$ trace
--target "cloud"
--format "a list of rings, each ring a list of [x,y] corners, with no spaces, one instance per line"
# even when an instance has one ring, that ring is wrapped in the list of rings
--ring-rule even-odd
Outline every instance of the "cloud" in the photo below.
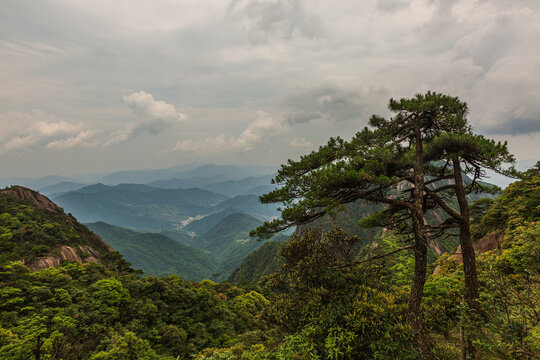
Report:
[[[507,134],[516,135],[540,132],[540,77],[538,71],[540,63],[540,10],[533,11],[529,8],[522,8],[514,9],[510,8],[505,11],[500,11],[497,16],[493,17],[492,21],[461,39],[456,45],[456,50],[459,55],[468,57],[485,70],[476,80],[470,92],[471,117],[477,130],[489,134]]]
[[[268,43],[272,39],[280,39],[289,40],[296,36],[311,39],[322,37],[327,33],[326,29],[321,18],[316,15],[308,12],[302,0],[279,0],[269,1],[249,0],[243,1],[233,0],[228,7],[230,13],[237,14],[244,20],[244,25],[250,42],[256,45]]]
[[[206,152],[229,151],[229,150],[238,151],[246,151],[251,149],[256,145],[263,143],[273,136],[285,133],[290,130],[282,121],[274,118],[264,111],[258,111],[255,120],[251,121],[243,132],[239,135],[235,137],[223,134],[213,137],[209,137],[201,140],[188,139],[178,142],[171,151],[190,152],[201,151]]]
[[[384,87],[363,88],[355,86],[347,86],[345,82],[330,82],[310,87],[300,88],[294,88],[289,91],[282,102],[286,112],[285,119],[291,125],[307,123],[316,120],[321,120],[335,122],[345,122],[355,120],[360,120],[365,123],[370,114],[385,107],[385,103],[388,97],[388,92]]]
[[[143,91],[138,92],[133,92],[132,94],[123,97],[124,102],[131,108],[134,113],[141,117],[156,121],[162,121],[168,123],[180,123],[186,121],[186,115],[178,112],[174,106],[163,101],[156,101],[152,95]]]
[[[416,92],[431,90],[452,94],[469,103],[471,121],[476,131],[501,139],[533,133],[526,150],[540,154],[540,41],[540,2],[536,0],[369,0],[365,1],[249,0],[227,1],[204,0],[162,1],[126,5],[121,2],[21,0],[4,2],[0,17],[0,67],[11,71],[1,72],[0,110],[10,118],[0,124],[0,152],[25,153],[25,161],[9,161],[9,154],[4,156],[4,172],[38,172],[48,164],[53,171],[101,170],[106,162],[109,168],[155,166],[157,157],[171,165],[179,160],[177,154],[157,154],[160,148],[172,148],[181,139],[185,150],[193,148],[220,149],[219,157],[241,163],[262,161],[279,163],[305,150],[288,145],[293,137],[302,137],[318,145],[331,136],[349,137],[362,127],[373,112],[387,115],[387,99],[412,96]],[[255,146],[256,132],[243,134],[257,109],[265,109],[284,126],[301,132],[274,137],[268,145],[264,135]],[[92,153],[113,155],[93,165],[81,160],[79,150],[59,164],[58,151],[69,146],[73,149],[93,146]],[[208,155],[186,154],[182,161],[214,162],[218,157],[207,149]],[[189,107],[189,126],[178,125]],[[243,120],[244,127],[229,130]],[[239,156],[240,148],[253,149]],[[32,109],[42,109],[41,114],[34,114]],[[272,144],[275,154],[268,153]],[[103,150],[99,146],[115,146]]]
[[[313,144],[309,141],[304,138],[294,138],[289,144],[290,146],[300,148],[304,148],[313,147]]]
[[[85,131],[80,131],[77,135],[64,139],[54,141],[49,143],[46,147],[52,149],[67,149],[72,148],[78,146],[93,146],[101,144],[97,141],[92,141],[94,136],[94,132],[89,130],[83,130]]]
[[[123,96],[123,100],[138,117],[139,121],[130,124],[122,129],[116,130],[105,143],[106,145],[122,143],[133,137],[144,134],[158,135],[168,129],[177,124],[184,123],[188,119],[186,115],[176,110],[174,106],[163,101],[157,101],[151,94],[144,91],[134,92],[127,96]]]
[[[398,11],[406,8],[410,5],[407,1],[401,0],[378,0],[376,7],[378,11],[385,12],[390,12],[390,13]]]
[[[138,116],[138,120],[127,124],[108,124],[107,128],[92,126],[93,128],[82,122],[75,123],[59,119],[55,116],[41,110],[33,110],[29,112],[11,112],[0,114],[0,154],[12,151],[28,151],[38,148],[42,148],[59,150],[77,147],[85,147],[106,146],[123,143],[134,137],[145,134],[157,135],[170,128],[175,124],[185,122],[186,116],[176,110],[173,106],[162,101],[156,101],[151,94],[142,91],[123,97],[124,101]]]
[[[83,129],[83,123],[72,123],[57,119],[56,117],[40,110],[34,110],[28,113],[18,112],[12,112],[0,114],[0,127],[2,131],[0,134],[0,153],[12,151],[25,151],[37,147],[48,146],[49,144],[60,144],[64,142],[68,147],[71,139],[79,138],[77,141],[73,140],[71,142],[82,143],[81,135],[86,133]],[[55,149],[55,145],[50,147]]]

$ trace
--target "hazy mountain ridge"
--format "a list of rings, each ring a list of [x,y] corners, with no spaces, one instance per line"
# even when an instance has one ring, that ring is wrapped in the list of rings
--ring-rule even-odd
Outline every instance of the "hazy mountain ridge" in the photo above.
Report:
[[[181,226],[181,222],[187,218],[214,211],[214,207],[227,198],[226,196],[198,188],[186,189],[160,189],[151,187],[147,185],[131,184],[124,184],[113,186],[98,184],[61,195],[54,199],[68,211],[72,213],[83,222],[92,222],[103,221],[115,225],[143,230],[162,230],[173,229]]]
[[[200,235],[200,244],[202,248],[211,251],[219,257],[221,261],[216,271],[220,275],[219,279],[226,279],[231,272],[241,264],[242,260],[252,252],[262,246],[263,243],[254,238],[249,238],[249,231],[262,224],[261,221],[249,215],[237,213],[228,216],[221,220],[218,224],[208,231]]]
[[[227,208],[216,213],[210,214],[200,219],[192,221],[181,229],[188,232],[193,232],[197,234],[201,234],[209,230],[216,225],[226,217],[233,214],[243,212],[237,208]]]
[[[183,179],[198,177],[214,178],[213,182],[228,180],[241,179],[253,176],[261,176],[271,174],[276,171],[276,167],[270,166],[234,165],[220,165],[196,163],[191,163],[160,169],[151,169],[123,170],[106,173],[77,174],[68,176],[56,175],[51,175],[34,178],[35,177],[16,176],[4,178],[0,178],[0,187],[19,185],[38,190],[42,188],[47,187],[64,182],[70,182],[90,184],[100,182],[109,185],[116,185],[122,183],[132,183],[145,184],[160,180],[169,180],[174,178]],[[219,175],[223,177],[218,179]]]
[[[88,185],[80,182],[74,182],[64,181],[52,185],[43,187],[38,189],[39,192],[47,196],[51,196],[52,197],[60,195],[60,193],[63,193],[71,191],[75,191],[80,189]]]
[[[205,189],[233,197],[240,195],[244,195],[251,192],[255,189],[261,186],[269,186],[275,188],[276,186],[271,185],[271,180],[275,177],[275,173],[270,175],[267,175],[255,177],[249,177],[239,180],[230,180],[219,182],[215,182],[211,184],[204,186]]]
[[[162,189],[140,184],[121,184],[114,186],[105,185],[100,183],[84,187],[78,190],[62,194],[54,198],[56,202],[83,222],[96,222],[101,221],[123,227],[152,231],[172,230],[188,226],[185,222],[193,218],[203,217],[192,222],[191,228],[203,224],[218,214],[224,211],[246,213],[263,220],[267,220],[272,217],[278,215],[275,205],[261,204],[257,195],[241,195],[230,198],[225,195],[198,188],[180,189]],[[200,233],[211,228],[202,226],[195,231]],[[212,217],[204,220],[207,215]],[[237,209],[232,211],[227,209]]]

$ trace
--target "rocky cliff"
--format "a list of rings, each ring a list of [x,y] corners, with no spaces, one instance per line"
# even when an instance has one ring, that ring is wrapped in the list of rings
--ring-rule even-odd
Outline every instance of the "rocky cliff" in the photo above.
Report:
[[[42,257],[37,258],[28,264],[25,264],[32,270],[39,270],[51,267],[57,267],[65,261],[74,261],[82,263],[91,262],[98,262],[102,254],[91,247],[78,245],[76,248],[65,245],[58,248],[52,253]]]
[[[29,201],[33,203],[36,207],[43,210],[56,211],[62,210],[62,208],[53,202],[45,196],[37,192],[27,188],[20,186],[15,186],[10,188],[2,190],[0,193],[5,196],[14,197],[22,201]]]

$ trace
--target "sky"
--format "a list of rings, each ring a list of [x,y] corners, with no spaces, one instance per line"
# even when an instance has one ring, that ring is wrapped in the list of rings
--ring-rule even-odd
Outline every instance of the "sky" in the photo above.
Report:
[[[23,176],[67,175],[131,169],[160,168],[187,163],[278,165],[313,150],[335,135],[348,139],[365,126],[371,114],[388,116],[387,101],[431,90],[457,96],[470,105],[469,119],[475,132],[506,142],[520,163],[531,163],[540,158],[540,0],[310,0],[161,0],[147,1],[125,0],[0,0],[0,177]]]

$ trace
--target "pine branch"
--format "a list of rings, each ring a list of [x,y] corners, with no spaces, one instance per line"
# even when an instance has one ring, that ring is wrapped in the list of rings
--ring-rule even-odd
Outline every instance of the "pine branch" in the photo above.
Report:
[[[432,191],[427,187],[424,187],[424,189],[433,200],[449,215],[457,220],[457,221],[462,222],[464,221],[464,218],[458,213],[454,210],[443,200],[436,193]]]
[[[368,262],[382,258],[396,253],[405,250],[410,249],[414,247],[414,245],[409,245],[387,253],[377,255],[368,259],[363,260],[350,263],[341,265],[338,265],[331,268],[337,269],[355,266],[360,264],[363,263]]]

